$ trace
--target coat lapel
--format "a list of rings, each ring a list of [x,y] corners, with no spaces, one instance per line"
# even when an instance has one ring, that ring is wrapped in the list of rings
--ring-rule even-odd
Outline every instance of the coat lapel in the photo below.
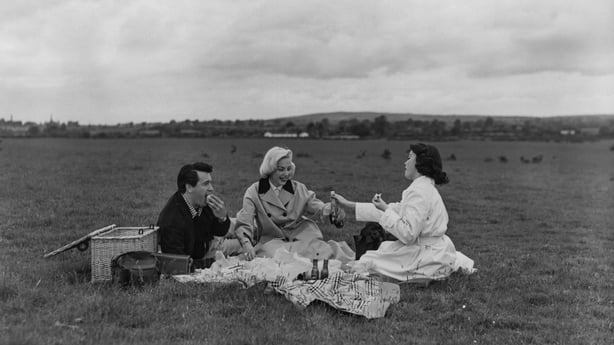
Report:
[[[294,195],[295,193],[292,180],[288,180],[284,186],[282,188],[279,196],[280,200],[285,207],[285,208],[289,209],[292,207],[291,203],[294,199]]]
[[[282,188],[279,195],[279,199],[281,203],[284,207],[286,209],[290,208],[290,203],[292,200],[294,196],[293,194]]]
[[[288,207],[294,196],[294,190],[292,184],[290,180],[284,185],[280,192],[279,196],[277,196],[272,188],[270,188],[270,185],[267,179],[260,179],[259,184],[258,191],[262,200],[262,201],[266,202],[271,205],[278,207],[282,210],[286,211]]]
[[[265,202],[269,204],[277,207],[283,210],[285,210],[285,208],[280,200],[272,189],[269,189],[265,194],[261,194],[261,199]]]

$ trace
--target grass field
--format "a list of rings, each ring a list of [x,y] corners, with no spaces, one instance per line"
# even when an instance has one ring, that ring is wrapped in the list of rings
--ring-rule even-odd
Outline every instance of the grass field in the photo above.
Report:
[[[425,288],[402,284],[400,302],[390,307],[385,318],[371,320],[342,313],[320,303],[301,310],[279,295],[264,293],[264,285],[246,289],[237,286],[179,284],[169,279],[142,290],[123,290],[104,284],[90,284],[89,252],[70,251],[45,260],[42,255],[104,225],[136,226],[154,223],[162,206],[174,190],[177,171],[182,164],[200,160],[214,164],[214,184],[233,214],[239,209],[245,188],[256,179],[262,155],[271,145],[287,145],[295,151],[296,179],[305,183],[322,197],[332,189],[351,199],[365,201],[378,191],[386,201],[397,201],[407,184],[403,177],[403,166],[409,141],[350,141],[203,139],[71,140],[54,139],[2,140],[0,146],[0,344],[524,344],[611,344],[614,337],[614,157],[611,141],[580,144],[470,141],[436,143],[445,158],[454,153],[458,160],[443,162],[452,182],[440,189],[450,215],[449,235],[458,249],[474,260],[479,272],[470,276],[453,275],[448,281]],[[351,242],[351,236],[359,231],[361,223],[349,220],[342,230],[322,224],[326,238]],[[538,163],[522,163],[520,157],[530,158],[540,155],[544,158]],[[391,151],[391,159],[381,158],[384,150]],[[238,151],[230,154],[232,144]]]

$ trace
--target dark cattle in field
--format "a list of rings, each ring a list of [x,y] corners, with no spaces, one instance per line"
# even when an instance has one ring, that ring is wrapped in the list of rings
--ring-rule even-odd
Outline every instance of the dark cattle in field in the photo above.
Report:
[[[507,157],[505,156],[499,156],[498,158],[501,163],[507,163],[508,161]]]
[[[446,160],[451,161],[456,161],[457,159],[454,153],[451,153],[453,154],[449,154],[451,155],[447,157]]]
[[[533,163],[540,163],[542,160],[543,159],[543,155],[540,154],[540,155],[533,157],[532,160]]]
[[[391,151],[390,151],[387,149],[385,149],[382,154],[382,158],[387,159],[385,160],[389,160],[391,157]]]
[[[531,160],[528,159],[523,156],[520,157],[521,162],[526,164],[527,163],[531,163]]]

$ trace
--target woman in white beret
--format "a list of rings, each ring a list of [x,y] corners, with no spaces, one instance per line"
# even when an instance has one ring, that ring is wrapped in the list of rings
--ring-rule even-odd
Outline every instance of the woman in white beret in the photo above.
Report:
[[[248,187],[244,195],[242,208],[237,214],[235,232],[241,243],[246,260],[252,260],[255,256],[272,257],[277,249],[282,247],[311,259],[337,259],[344,262],[354,259],[355,254],[345,242],[323,241],[323,235],[315,221],[311,218],[322,219],[331,213],[331,204],[319,200],[314,192],[310,190],[302,183],[292,179],[295,172],[295,165],[292,161],[292,150],[276,146],[268,150],[264,157],[259,170],[260,180]],[[342,221],[346,214],[339,209],[338,219]]]

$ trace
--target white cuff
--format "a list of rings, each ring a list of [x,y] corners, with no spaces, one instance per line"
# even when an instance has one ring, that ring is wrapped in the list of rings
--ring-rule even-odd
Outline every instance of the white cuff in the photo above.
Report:
[[[400,218],[400,216],[393,210],[389,207],[386,211],[382,213],[382,217],[380,218],[379,223],[384,229],[389,229],[393,228],[396,223]]]

